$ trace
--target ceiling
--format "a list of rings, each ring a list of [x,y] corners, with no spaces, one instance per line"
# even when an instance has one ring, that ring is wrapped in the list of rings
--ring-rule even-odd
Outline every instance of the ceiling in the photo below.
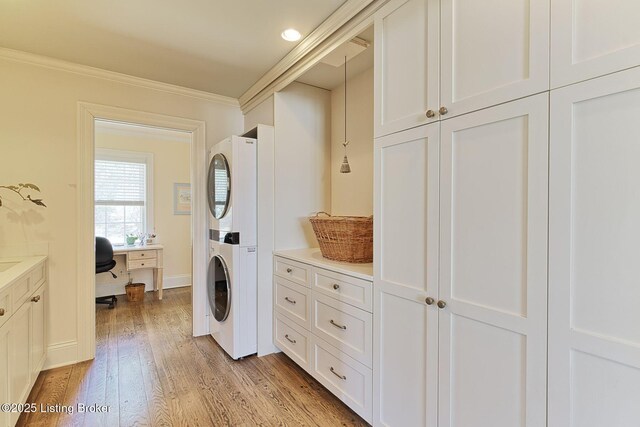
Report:
[[[294,27],[305,37],[346,1],[344,0],[192,0],[181,2],[171,0],[1,0],[0,5],[0,46],[144,78],[237,98],[288,53],[297,44],[284,41],[279,35],[284,29]]]

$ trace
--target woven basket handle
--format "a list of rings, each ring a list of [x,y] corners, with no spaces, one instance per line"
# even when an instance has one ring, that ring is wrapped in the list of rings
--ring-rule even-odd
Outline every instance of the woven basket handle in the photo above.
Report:
[[[319,214],[323,214],[329,217],[331,217],[331,215],[326,212],[322,211],[318,212],[317,212],[315,216],[317,217],[321,215]]]

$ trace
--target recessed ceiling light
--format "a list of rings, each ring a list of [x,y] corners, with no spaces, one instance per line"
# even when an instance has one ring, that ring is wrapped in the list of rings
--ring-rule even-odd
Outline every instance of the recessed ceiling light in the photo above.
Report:
[[[282,38],[287,41],[292,41],[290,42],[298,41],[301,37],[301,33],[296,30],[291,28],[284,30],[281,34]]]

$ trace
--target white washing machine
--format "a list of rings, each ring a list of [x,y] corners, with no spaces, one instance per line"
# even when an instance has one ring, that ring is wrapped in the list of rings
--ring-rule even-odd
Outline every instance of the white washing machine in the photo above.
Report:
[[[211,311],[209,319],[211,335],[232,358],[236,359],[257,353],[257,247],[242,247],[237,244],[231,244],[210,240],[210,258],[207,277],[207,292]]]
[[[256,246],[257,231],[257,139],[233,136],[220,142],[213,147],[210,153],[210,163],[207,182],[207,189],[209,209],[209,224],[210,232],[218,235],[210,237],[214,240],[219,240],[219,235],[224,233],[230,243],[237,243],[245,247]]]

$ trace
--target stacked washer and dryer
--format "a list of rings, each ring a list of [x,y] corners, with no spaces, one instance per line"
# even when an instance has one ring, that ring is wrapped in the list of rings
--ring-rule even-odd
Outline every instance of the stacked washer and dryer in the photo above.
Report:
[[[235,360],[257,352],[257,154],[256,139],[233,136],[215,145],[211,150],[207,184],[208,202],[210,211],[209,220],[210,247],[207,280],[207,291],[210,309],[210,333],[223,349]]]

